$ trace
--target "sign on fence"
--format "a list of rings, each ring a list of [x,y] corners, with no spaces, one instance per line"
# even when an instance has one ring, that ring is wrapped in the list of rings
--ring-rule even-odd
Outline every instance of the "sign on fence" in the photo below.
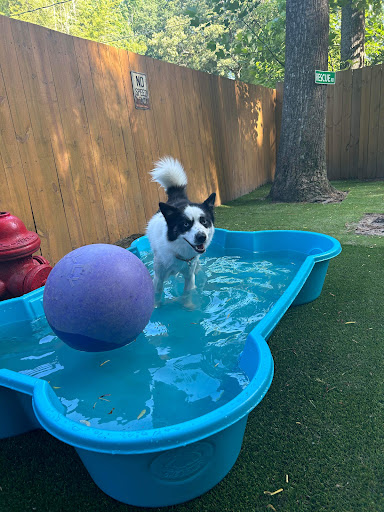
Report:
[[[327,71],[324,71],[316,70],[315,73],[315,83],[318,84],[334,85],[335,83],[336,72]]]
[[[147,82],[147,78],[145,74],[131,71],[131,79],[132,83],[135,106],[136,109],[150,109],[149,96],[148,86]]]

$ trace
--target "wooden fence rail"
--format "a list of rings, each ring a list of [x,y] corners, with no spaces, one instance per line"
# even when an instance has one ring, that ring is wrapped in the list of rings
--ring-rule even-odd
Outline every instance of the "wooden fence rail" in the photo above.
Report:
[[[148,174],[159,157],[169,155],[179,158],[186,168],[190,182],[189,191],[190,198],[201,202],[214,190],[218,195],[218,203],[235,198],[256,188],[272,179],[275,165],[275,90],[249,85],[158,61],[94,42],[65,35],[45,28],[0,16],[0,210],[10,211],[22,219],[29,229],[37,231],[42,241],[42,252],[53,264],[73,249],[88,243],[112,243],[130,234],[144,231],[147,222],[165,196]],[[130,70],[145,73],[148,81],[151,110],[139,110],[134,107]]]

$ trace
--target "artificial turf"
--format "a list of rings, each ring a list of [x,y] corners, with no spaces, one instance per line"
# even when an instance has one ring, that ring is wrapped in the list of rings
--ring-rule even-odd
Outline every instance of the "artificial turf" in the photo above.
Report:
[[[337,188],[350,191],[344,203],[320,205],[300,204],[274,204],[265,199],[269,187],[264,187],[227,205],[217,208],[217,226],[241,230],[278,229],[306,229],[330,234],[341,241],[344,251],[331,262],[321,296],[313,303],[289,309],[269,339],[269,344],[275,361],[275,375],[270,389],[263,400],[249,416],[241,454],[231,472],[211,491],[185,504],[156,510],[183,512],[258,511],[297,512],[384,512],[384,306],[384,237],[355,236],[353,227],[365,213],[384,213],[384,182],[336,182]],[[0,441],[0,512],[11,512],[85,512],[138,511],[143,509],[122,504],[111,499],[96,487],[72,448],[61,443],[41,430]],[[284,489],[273,496],[264,493]]]

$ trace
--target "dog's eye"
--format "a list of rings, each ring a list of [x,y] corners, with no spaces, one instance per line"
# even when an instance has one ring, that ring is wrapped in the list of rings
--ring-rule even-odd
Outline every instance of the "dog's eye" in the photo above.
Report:
[[[205,228],[208,224],[207,218],[206,220],[203,216],[200,220],[200,222]]]
[[[183,225],[186,229],[187,228],[190,226],[190,223],[187,221],[184,221]]]

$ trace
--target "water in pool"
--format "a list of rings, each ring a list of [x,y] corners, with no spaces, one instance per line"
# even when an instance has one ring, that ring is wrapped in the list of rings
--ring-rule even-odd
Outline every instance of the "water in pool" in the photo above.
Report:
[[[196,306],[193,310],[184,309],[178,297],[182,294],[183,280],[177,276],[166,283],[164,305],[154,311],[145,331],[130,345],[113,351],[100,353],[84,353],[70,348],[53,334],[44,317],[31,323],[3,328],[0,337],[0,367],[8,368],[21,373],[48,380],[66,409],[66,416],[90,426],[115,430],[132,430],[158,428],[192,419],[213,410],[235,397],[248,383],[248,378],[238,365],[238,357],[243,348],[247,335],[272,307],[290,283],[302,263],[302,255],[293,252],[269,253],[233,252],[211,247],[208,255],[202,258],[193,299]],[[148,253],[143,256],[144,262],[152,274],[152,255]]]

